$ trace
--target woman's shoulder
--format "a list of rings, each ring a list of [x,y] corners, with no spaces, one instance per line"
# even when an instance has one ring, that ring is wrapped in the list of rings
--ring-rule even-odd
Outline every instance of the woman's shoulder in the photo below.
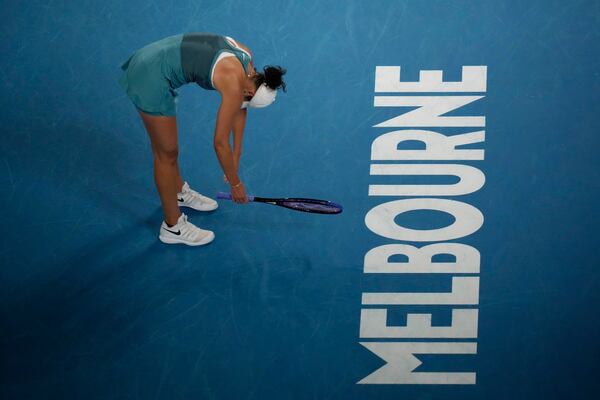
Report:
[[[215,66],[213,76],[213,80],[215,88],[219,91],[219,86],[222,86],[224,82],[231,83],[235,82],[239,82],[244,76],[244,71],[239,62],[235,57],[225,57],[218,62]]]

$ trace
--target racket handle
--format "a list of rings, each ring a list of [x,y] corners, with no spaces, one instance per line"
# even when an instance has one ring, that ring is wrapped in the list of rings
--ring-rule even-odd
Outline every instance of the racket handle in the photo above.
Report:
[[[232,198],[232,197],[230,193],[222,192],[218,192],[217,195],[217,199],[222,199],[231,200]],[[249,201],[254,201],[254,196],[248,195],[247,197]]]

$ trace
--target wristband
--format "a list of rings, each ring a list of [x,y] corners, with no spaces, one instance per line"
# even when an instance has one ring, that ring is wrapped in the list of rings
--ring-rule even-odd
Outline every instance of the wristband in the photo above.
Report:
[[[231,185],[232,188],[236,188],[242,185],[242,182],[241,179],[239,183],[235,185]]]

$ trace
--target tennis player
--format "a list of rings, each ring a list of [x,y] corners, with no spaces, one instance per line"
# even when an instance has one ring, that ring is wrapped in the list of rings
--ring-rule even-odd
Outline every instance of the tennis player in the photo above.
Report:
[[[188,207],[201,211],[212,211],[218,207],[217,202],[193,190],[181,176],[178,166],[178,138],[176,118],[176,89],[185,84],[194,82],[206,90],[218,90],[221,96],[221,101],[217,114],[214,136],[214,149],[224,173],[224,180],[230,184],[233,201],[244,204],[247,200],[244,186],[238,175],[238,170],[242,148],[242,140],[248,108],[261,108],[270,105],[276,98],[277,89],[286,89],[282,78],[286,70],[277,66],[266,66],[261,73],[255,70],[250,49],[229,37],[206,33],[190,33],[171,36],[148,45],[136,51],[121,67],[123,71],[119,83],[136,107],[150,138],[154,159],[154,177],[165,217],[158,236],[162,242],[171,244],[180,243],[195,246],[210,243],[214,238],[214,232],[201,229],[188,221],[186,215],[180,211],[180,207]],[[233,133],[233,150],[230,144],[230,133]]]

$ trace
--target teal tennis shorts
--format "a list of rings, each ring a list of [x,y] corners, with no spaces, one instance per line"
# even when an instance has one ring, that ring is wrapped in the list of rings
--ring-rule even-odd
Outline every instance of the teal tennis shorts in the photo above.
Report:
[[[135,105],[137,109],[152,115],[167,116],[176,116],[177,88],[183,85],[185,81],[181,65],[181,57],[180,48],[183,35],[175,35],[150,44],[136,51],[121,67],[123,71],[119,81],[120,86],[126,91],[127,95]]]

